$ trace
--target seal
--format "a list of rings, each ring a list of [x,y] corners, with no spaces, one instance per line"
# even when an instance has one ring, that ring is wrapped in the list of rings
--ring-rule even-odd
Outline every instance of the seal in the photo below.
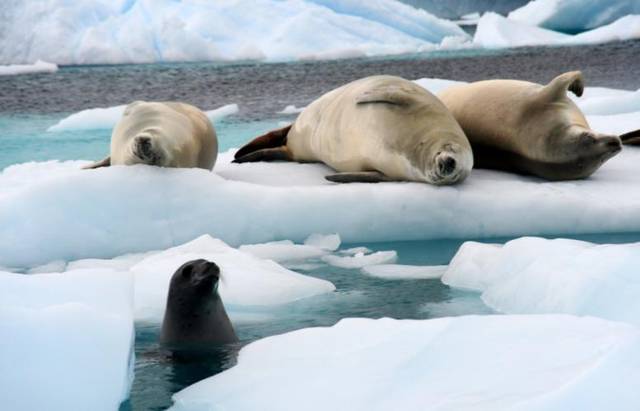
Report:
[[[220,268],[214,263],[201,259],[184,263],[172,276],[168,293],[166,308],[161,330],[160,343],[168,349],[180,351],[205,351],[213,349],[217,346],[237,342],[238,339],[217,290],[220,277]]]
[[[618,136],[602,134],[591,130],[584,115],[567,94],[568,90],[579,96],[583,95],[584,84],[582,75],[578,70],[559,75],[546,85],[516,80],[489,80],[454,86],[440,93],[439,97],[454,115],[468,137],[473,149],[475,166],[482,168],[490,168],[537,176],[550,180],[569,180],[586,178],[596,171],[601,165],[621,150],[621,141]],[[628,135],[628,141],[633,140],[633,135]]]
[[[111,140],[110,157],[83,168],[90,169],[113,165],[122,165],[145,164],[165,167],[213,169],[216,161],[218,148],[217,136],[212,124],[203,112],[195,106],[179,102],[154,102],[136,101],[128,105],[112,133]]]
[[[330,181],[343,182],[415,181],[439,185],[453,184],[464,180],[472,168],[473,158],[470,145],[464,133],[449,111],[434,95],[412,82],[396,76],[372,76],[355,81],[326,93],[306,107],[292,125],[258,137],[243,147],[236,153],[234,162],[240,163],[258,161],[285,160],[303,162],[322,162],[339,172],[325,177]]]

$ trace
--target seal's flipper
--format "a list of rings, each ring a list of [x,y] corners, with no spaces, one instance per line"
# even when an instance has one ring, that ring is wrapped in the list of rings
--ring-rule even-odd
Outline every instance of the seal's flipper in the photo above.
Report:
[[[582,96],[584,89],[584,83],[581,71],[572,71],[560,75],[556,77],[540,90],[542,98],[549,101],[554,101],[565,96],[567,90],[572,92],[578,97]]]
[[[383,103],[401,106],[408,106],[412,104],[416,101],[416,94],[415,90],[397,85],[385,85],[368,90],[356,97],[356,104],[360,105],[364,104]]]
[[[396,181],[381,173],[377,171],[365,171],[361,172],[343,172],[325,176],[325,178],[329,181],[340,183],[350,183],[354,182],[373,183]]]
[[[269,161],[267,160],[252,160],[238,161],[242,158],[247,156],[248,154],[263,150],[264,149],[268,149],[286,146],[287,139],[287,135],[292,126],[291,124],[289,126],[279,129],[271,131],[268,133],[261,136],[257,137],[237,151],[234,157],[235,158],[234,162],[261,161]],[[290,161],[290,158],[286,159]]]
[[[111,165],[111,161],[110,156],[109,156],[102,160],[86,166],[83,166],[82,169],[94,169],[104,167],[108,167]]]
[[[292,157],[289,151],[285,145],[280,147],[270,148],[261,149],[254,151],[248,153],[240,157],[236,156],[232,163],[258,162],[261,161],[292,161]]]
[[[628,145],[640,145],[640,129],[631,132],[625,133],[619,136],[623,144]]]

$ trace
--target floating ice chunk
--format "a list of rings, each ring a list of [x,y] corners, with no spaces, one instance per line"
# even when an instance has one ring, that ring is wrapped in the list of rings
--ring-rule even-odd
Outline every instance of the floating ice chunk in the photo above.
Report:
[[[530,25],[517,21],[508,19],[495,13],[488,12],[484,14],[479,21],[473,42],[477,45],[487,48],[498,48],[545,45],[592,44],[640,38],[640,15],[626,16],[606,26],[575,35],[570,35]]]
[[[58,66],[55,64],[42,61],[38,60],[33,64],[20,64],[0,65],[0,76],[5,75],[17,75],[21,74],[42,73],[52,73],[58,71]]]
[[[324,250],[333,251],[337,250],[341,244],[341,240],[339,234],[330,234],[326,235],[314,233],[309,236],[304,242],[305,245],[316,247]]]
[[[309,328],[260,340],[242,348],[235,367],[188,387],[174,395],[172,411],[191,411],[207,409],[252,410],[398,410],[425,410],[425,403],[438,410],[521,409],[535,410],[606,409],[615,404],[618,409],[631,411],[640,408],[640,397],[637,393],[637,382],[640,378],[640,333],[637,328],[594,318],[582,318],[560,315],[537,316],[471,316],[429,320],[347,319],[330,328]]]
[[[379,265],[374,265],[366,266],[361,270],[366,274],[375,277],[391,280],[416,279],[440,279],[447,269],[447,265],[429,266],[418,266],[394,264],[381,264]]]
[[[447,36],[468,37],[457,25],[395,0],[378,0],[366,3],[355,1],[255,0],[248,8],[245,2],[218,2],[150,0],[108,2],[103,0],[87,0],[78,5],[59,0],[49,0],[32,3],[16,0],[5,0],[0,18],[0,25],[3,29],[3,47],[0,51],[0,63],[32,62],[39,58],[60,64],[145,63],[164,61],[260,60],[277,61],[311,58],[338,58],[422,51],[438,43]]]
[[[357,253],[353,256],[349,256],[327,255],[322,257],[322,260],[328,264],[338,267],[353,269],[366,267],[366,266],[383,264],[396,262],[397,258],[397,253],[394,251],[379,251],[371,254]]]
[[[352,255],[361,254],[367,254],[372,252],[373,251],[366,247],[355,247],[351,248],[342,250],[339,251],[340,254]]]
[[[259,258],[272,260],[277,262],[297,260],[301,260],[319,257],[325,255],[328,251],[318,247],[307,245],[295,244],[289,240],[276,241],[258,244],[243,245],[239,247],[240,251],[247,253]]]
[[[277,113],[282,114],[297,114],[302,112],[306,107],[299,107],[299,108],[294,105],[287,105],[284,109]]]
[[[442,280],[447,285],[481,291],[483,301],[492,308],[505,313],[566,313],[580,315],[590,315],[640,325],[640,278],[637,274],[637,268],[640,264],[640,243],[599,245],[581,241],[562,239],[552,240],[526,237],[508,242],[504,246],[468,242],[463,245],[451,262]]]
[[[0,387],[3,407],[12,411],[31,410],[115,410],[127,398],[132,378],[132,362],[134,336],[132,303],[133,285],[129,275],[108,270],[81,270],[60,274],[27,275],[0,273],[0,338],[2,345],[0,352]]]
[[[537,25],[550,29],[572,33],[593,29],[604,25],[630,14],[640,14],[640,2],[624,0],[591,0],[587,2],[580,0],[535,0],[509,13],[508,18],[529,25]]]
[[[120,105],[107,108],[96,108],[84,110],[73,114],[61,120],[54,125],[48,128],[47,132],[54,132],[72,130],[101,129],[109,129],[113,128],[122,116],[127,105]],[[237,113],[239,109],[237,104],[229,104],[216,109],[205,112],[208,118],[213,122],[217,121],[227,116]]]

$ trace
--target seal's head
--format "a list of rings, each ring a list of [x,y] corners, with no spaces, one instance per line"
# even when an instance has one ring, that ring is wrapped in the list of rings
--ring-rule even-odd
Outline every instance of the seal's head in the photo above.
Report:
[[[445,135],[441,138],[429,138],[422,141],[416,151],[417,157],[417,170],[422,173],[426,182],[436,185],[449,185],[458,183],[462,181],[470,174],[473,164],[473,157],[470,145],[463,134],[464,140],[458,136],[453,136]]]
[[[170,155],[170,151],[165,148],[162,143],[165,139],[158,138],[159,132],[161,131],[151,128],[142,131],[135,136],[131,141],[130,151],[131,153],[130,160],[132,164],[144,164],[158,166],[169,166],[172,160]]]
[[[187,262],[180,267],[174,274],[171,280],[168,297],[170,300],[177,299],[187,301],[191,301],[190,305],[197,306],[196,301],[211,298],[211,294],[217,294],[217,290],[220,277],[220,269],[215,263],[202,259]],[[187,305],[181,305],[183,308]]]

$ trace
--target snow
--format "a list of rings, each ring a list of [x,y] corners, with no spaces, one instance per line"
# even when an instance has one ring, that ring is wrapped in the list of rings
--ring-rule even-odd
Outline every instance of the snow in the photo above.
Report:
[[[129,275],[111,270],[74,270],[63,275],[55,274],[24,275],[0,272],[0,339],[2,346],[0,353],[0,380],[2,408],[16,411],[25,410],[115,410],[128,395],[132,374],[134,332],[133,327],[133,284]]]
[[[72,114],[64,118],[54,125],[48,128],[47,132],[55,132],[71,130],[112,129],[122,116],[127,104],[104,108],[95,108],[83,110]],[[229,104],[219,108],[204,112],[213,123],[227,116],[235,114],[240,110],[237,104]]]
[[[471,316],[428,320],[346,319],[329,328],[309,328],[260,340],[242,348],[235,367],[190,386],[174,395],[172,411],[191,411],[208,409],[265,410],[303,409],[308,410],[446,410],[511,409],[532,410],[609,409],[613,403],[619,410],[637,410],[640,406],[637,383],[640,378],[640,333],[637,328],[594,318],[582,318],[560,315],[537,316]]]
[[[471,242],[464,243],[452,261],[442,281],[450,286],[480,291],[484,302],[492,308],[505,313],[563,313],[579,315],[590,315],[612,320],[626,322],[640,326],[640,278],[637,274],[637,269],[640,265],[640,243],[598,245],[586,242],[564,239],[549,240],[541,238],[524,237],[508,242],[504,246]]]
[[[572,33],[593,29],[610,23],[629,14],[640,14],[640,2],[633,0],[591,0],[587,1],[581,0],[533,0],[527,4],[509,13],[508,18],[525,24],[539,26],[554,30]]]
[[[125,254],[166,249],[206,234],[219,238],[232,246],[287,240],[298,246],[312,233],[337,233],[345,243],[450,238],[480,238],[640,231],[640,222],[636,211],[640,206],[640,181],[634,176],[640,174],[640,149],[628,146],[587,180],[552,182],[490,170],[476,170],[459,186],[438,187],[417,183],[335,184],[323,179],[332,169],[320,164],[274,163],[232,164],[234,150],[220,154],[214,171],[191,169],[161,169],[142,165],[80,170],[87,161],[28,163],[7,167],[0,174],[0,266],[27,269],[58,260],[68,261],[86,258],[111,258]],[[584,97],[576,100],[580,106],[592,113],[615,111],[623,114],[594,114],[587,117],[603,132],[619,132],[640,129],[640,116],[635,116],[638,92],[598,88],[586,88]],[[420,79],[418,83],[435,91],[452,83],[442,79]],[[525,208],[529,218],[521,218]]]
[[[58,71],[58,66],[53,63],[49,63],[41,60],[37,60],[34,64],[18,64],[0,65],[0,76],[5,75],[17,75],[21,74],[42,73],[52,73]]]
[[[60,64],[105,64],[186,61],[215,61],[248,60],[283,61],[324,58],[337,58],[405,53],[434,48],[447,37],[469,38],[455,23],[437,18],[423,10],[417,9],[395,0],[378,0],[367,2],[347,0],[256,0],[249,4],[239,1],[207,2],[196,0],[177,2],[169,0],[108,1],[104,0],[87,0],[78,5],[62,0],[46,0],[34,3],[17,0],[7,0],[0,18],[3,29],[3,46],[0,50],[0,64],[35,62],[38,58]]]
[[[418,266],[395,264],[368,265],[362,269],[363,273],[373,277],[391,280],[430,279],[440,279],[447,269],[447,265],[431,266]]]
[[[594,44],[607,42],[640,38],[640,15],[633,15],[625,16],[605,26],[573,35],[563,33],[542,28],[506,18],[496,13],[488,12],[480,18],[473,41],[478,46],[486,48],[499,48],[548,45],[563,45]]]
[[[337,267],[351,269],[367,267],[368,266],[395,262],[397,259],[397,253],[394,251],[380,251],[369,254],[366,254],[359,252],[352,256],[348,256],[328,255],[321,258],[326,263]]]

